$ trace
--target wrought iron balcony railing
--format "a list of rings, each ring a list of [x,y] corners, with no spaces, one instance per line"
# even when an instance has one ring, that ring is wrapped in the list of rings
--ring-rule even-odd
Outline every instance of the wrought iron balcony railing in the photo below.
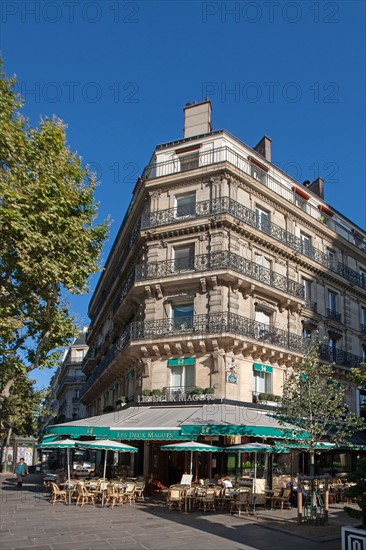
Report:
[[[322,344],[319,348],[319,355],[322,360],[328,361],[337,365],[352,368],[358,367],[362,361],[361,357],[349,352],[343,351],[328,345]]]
[[[315,312],[313,313],[317,313],[317,303],[310,300],[306,300],[305,303],[305,308],[309,310]]]
[[[225,146],[217,149],[206,151],[202,151],[189,157],[176,158],[163,162],[155,162],[145,167],[142,177],[147,180],[166,176],[185,171],[192,170],[226,162],[232,165],[242,172],[252,177],[258,182],[308,214],[312,217],[320,221],[322,217],[321,213],[318,208],[308,202],[299,204],[297,201],[297,196],[293,189],[293,185],[287,187],[275,177],[251,162],[245,157],[240,154],[229,147]],[[328,224],[343,238],[354,244],[355,244],[355,237],[353,233],[337,223],[332,221]]]
[[[121,336],[119,342],[119,349],[122,349],[130,341],[142,339],[151,339],[167,337],[175,335],[186,334],[200,335],[214,333],[222,333],[231,332],[246,337],[252,338],[263,343],[268,343],[282,347],[291,350],[301,352],[304,350],[304,340],[299,336],[294,334],[251,319],[230,313],[218,313],[214,314],[180,317],[171,320],[170,318],[151,321],[143,321],[133,322],[129,325]]]
[[[137,281],[165,277],[191,271],[196,272],[200,272],[224,269],[230,269],[253,280],[259,281],[267,285],[292,295],[300,299],[304,299],[304,286],[282,275],[270,270],[229,251],[224,251],[178,259],[169,260],[138,265],[135,272]]]
[[[326,314],[327,319],[335,321],[341,323],[341,313],[340,313],[335,310],[328,308],[327,309],[327,316]]]
[[[295,251],[304,255],[316,262],[324,266],[331,271],[336,273],[350,282],[366,289],[366,281],[362,278],[360,274],[332,257],[316,248],[309,243],[305,243],[302,239],[270,221],[260,218],[257,213],[236,201],[227,197],[197,202],[194,209],[190,206],[180,208],[177,216],[177,208],[173,208],[144,214],[142,221],[142,227],[146,228],[151,227],[155,227],[179,222],[185,220],[207,217],[222,214],[229,214],[248,225],[261,231],[278,241],[288,246]]]
[[[164,319],[153,321],[146,321],[132,322],[123,332],[118,341],[114,343],[93,372],[87,379],[80,392],[81,398],[97,380],[120,351],[131,341],[143,339],[151,339],[176,336],[187,334],[200,335],[215,333],[225,333],[229,332],[254,339],[262,343],[269,343],[293,351],[304,353],[311,343],[308,339],[235,314],[227,313],[221,313],[175,318],[177,319]],[[358,367],[363,360],[360,356],[322,344],[319,353],[321,359],[349,368]]]

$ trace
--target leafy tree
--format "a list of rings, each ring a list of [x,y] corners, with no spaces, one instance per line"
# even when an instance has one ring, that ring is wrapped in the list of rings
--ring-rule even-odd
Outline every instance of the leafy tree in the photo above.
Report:
[[[41,406],[45,390],[34,390],[34,381],[29,379],[28,374],[19,374],[16,385],[15,383],[11,388],[9,397],[4,404],[0,426],[0,436],[6,446],[8,445],[11,435],[36,435],[37,429],[37,419]]]
[[[359,368],[353,368],[351,371],[351,380],[358,385],[362,387],[362,389],[366,390],[366,363],[361,363]]]
[[[352,517],[362,520],[362,526],[366,529],[366,458],[363,458],[358,461],[356,469],[353,473],[348,475],[349,481],[356,482],[356,485],[353,486],[346,490],[346,496],[356,500],[361,510],[356,510],[350,507],[344,507],[344,510]]]
[[[319,363],[318,344],[310,346],[302,361],[294,366],[293,370],[284,383],[281,405],[281,422],[290,422],[306,432],[309,436],[300,442],[310,455],[310,475],[314,475],[314,460],[317,443],[327,439],[338,445],[347,443],[347,437],[358,429],[363,429],[363,421],[348,411],[344,400],[346,387],[335,379],[333,365]]]
[[[56,118],[46,118],[41,120],[37,128],[31,127],[26,119],[18,114],[23,102],[14,90],[15,78],[8,78],[2,70],[2,64],[0,59],[0,274],[0,353],[4,370],[7,374],[0,389],[0,406],[10,395],[11,388],[17,380],[22,381],[22,375],[37,368],[53,367],[57,364],[60,350],[78,332],[63,297],[68,292],[78,294],[86,292],[88,277],[99,269],[98,263],[102,245],[107,233],[107,222],[95,225],[97,206],[93,200],[96,183],[92,174],[82,166],[81,159],[68,148],[64,123]]]

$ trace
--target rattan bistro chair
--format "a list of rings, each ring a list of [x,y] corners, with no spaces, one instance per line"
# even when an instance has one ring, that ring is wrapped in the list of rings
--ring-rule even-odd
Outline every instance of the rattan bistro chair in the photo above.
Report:
[[[210,489],[206,489],[199,501],[199,508],[206,512],[207,510],[211,510],[215,511],[215,491],[216,490],[208,488]]]
[[[77,494],[76,505],[80,503],[82,507],[85,503],[95,504],[95,499],[96,497],[95,492],[90,492],[85,486],[85,485],[77,483],[76,488]]]
[[[167,500],[167,504],[170,511],[174,506],[178,508],[180,512],[182,508],[182,504],[184,503],[184,491],[181,489],[177,487],[170,487],[168,491]]]
[[[67,505],[67,492],[66,490],[62,490],[58,487],[56,483],[52,482],[50,482],[50,484],[52,492],[51,499],[52,505],[54,505],[57,501],[66,503]]]
[[[250,490],[244,490],[246,491],[241,491],[236,495],[235,499],[231,501],[230,508],[230,514],[233,514],[237,512],[240,517],[240,515],[242,510],[246,511],[248,516],[249,514],[249,506],[250,502],[251,492]]]

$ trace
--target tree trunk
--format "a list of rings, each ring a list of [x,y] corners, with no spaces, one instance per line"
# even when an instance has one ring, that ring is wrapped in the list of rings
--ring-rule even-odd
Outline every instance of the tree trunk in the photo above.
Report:
[[[314,475],[315,477],[315,454],[314,450],[311,450],[310,453],[310,468],[309,475],[313,477]]]

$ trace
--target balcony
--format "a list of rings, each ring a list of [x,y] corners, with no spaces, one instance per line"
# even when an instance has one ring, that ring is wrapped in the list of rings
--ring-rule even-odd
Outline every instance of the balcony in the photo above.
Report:
[[[204,255],[199,255],[176,260],[169,260],[136,266],[136,281],[161,278],[188,272],[200,273],[206,271],[230,269],[244,276],[262,283],[294,296],[297,298],[304,299],[304,286],[295,282],[284,276],[270,270],[229,251],[225,251]]]
[[[341,313],[340,313],[333,309],[327,308],[327,313],[326,315],[327,319],[341,323]]]
[[[153,321],[141,321],[131,323],[122,334],[119,341],[119,349],[123,349],[129,341],[144,339],[151,339],[169,337],[176,335],[201,335],[215,333],[226,333],[230,332],[246,338],[248,337],[263,343],[267,343],[298,352],[302,352],[304,348],[304,340],[299,336],[294,334],[245,317],[230,313],[219,313],[215,314],[201,315],[183,317],[162,319]]]
[[[319,348],[319,355],[320,359],[333,363],[337,365],[351,368],[355,368],[359,367],[362,361],[361,357],[349,352],[344,351],[333,347],[322,344]]]
[[[184,211],[184,207],[179,209],[179,216],[176,208],[167,209],[149,213],[145,213],[142,220],[142,228],[149,228],[191,220],[218,215],[229,214],[245,224],[258,230],[289,247],[296,252],[301,254],[318,263],[349,281],[351,283],[366,289],[366,283],[360,274],[314,247],[310,243],[305,245],[301,238],[293,234],[281,227],[269,221],[264,222],[262,219],[258,218],[257,213],[236,201],[227,197],[205,201],[197,202],[193,210],[191,205],[186,207],[186,211]]]
[[[322,216],[318,208],[308,202],[305,204],[298,203],[296,194],[293,190],[292,181],[291,188],[281,183],[276,177],[250,162],[246,157],[239,154],[229,147],[222,147],[214,150],[204,151],[195,154],[191,162],[187,163],[177,158],[164,162],[157,163],[155,162],[145,167],[142,178],[146,180],[167,176],[181,172],[186,172],[187,170],[204,169],[208,166],[217,165],[221,163],[229,163],[243,173],[250,176],[263,186],[268,188],[281,197],[305,212],[315,219],[319,221]],[[353,244],[356,244],[354,234],[337,223],[332,222],[332,229],[340,236]],[[366,284],[362,287],[366,289]]]
[[[360,326],[360,330],[363,335],[366,335],[366,324],[362,324],[361,322]]]
[[[305,308],[313,312],[313,313],[317,313],[317,303],[310,300],[306,300],[305,303]]]

